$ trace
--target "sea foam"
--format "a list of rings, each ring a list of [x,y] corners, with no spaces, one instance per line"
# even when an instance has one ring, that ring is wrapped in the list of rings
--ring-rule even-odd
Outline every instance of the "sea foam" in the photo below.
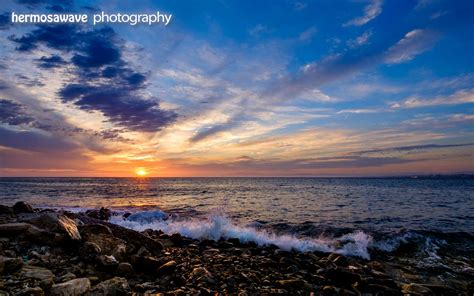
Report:
[[[209,239],[214,240],[234,238],[238,239],[242,242],[253,242],[260,246],[270,245],[274,245],[283,250],[294,250],[302,252],[316,251],[327,252],[333,252],[345,255],[360,257],[366,259],[371,259],[368,250],[373,241],[371,236],[361,231],[350,233],[337,238],[320,237],[318,238],[300,238],[295,235],[287,234],[280,235],[264,229],[259,229],[249,226],[242,226],[233,222],[223,214],[212,214],[206,219],[191,218],[186,220],[171,218],[165,213],[159,210],[155,211],[138,212],[125,219],[119,216],[114,216],[111,222],[129,228],[139,231],[150,229],[161,230],[166,234],[179,233],[186,237],[197,239]]]

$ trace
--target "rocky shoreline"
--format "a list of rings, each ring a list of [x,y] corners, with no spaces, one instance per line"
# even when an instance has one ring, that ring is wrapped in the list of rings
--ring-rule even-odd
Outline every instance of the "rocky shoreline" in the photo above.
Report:
[[[112,212],[106,209],[97,210],[79,214],[45,209],[34,209],[26,203],[18,202],[12,207],[0,205],[0,295],[313,295],[474,295],[474,283],[470,274],[445,282],[436,281],[437,271],[428,271],[425,275],[416,274],[413,269],[392,258],[375,258],[370,261],[341,255],[316,252],[305,253],[284,251],[274,246],[261,247],[251,243],[242,243],[234,239],[217,241],[188,239],[178,234],[168,235],[156,230],[146,230],[141,233],[107,222]]]

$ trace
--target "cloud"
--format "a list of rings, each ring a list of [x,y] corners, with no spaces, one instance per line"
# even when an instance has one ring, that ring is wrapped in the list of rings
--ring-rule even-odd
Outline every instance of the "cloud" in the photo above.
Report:
[[[392,155],[396,154],[399,155],[413,153],[417,153],[425,151],[441,149],[461,147],[474,146],[474,143],[463,143],[459,144],[429,144],[406,146],[390,147],[386,148],[369,150],[354,152],[353,154],[367,157],[373,155]]]
[[[3,128],[0,128],[0,146],[16,149],[27,151],[48,152],[54,153],[55,152],[60,152],[71,151],[79,147],[75,144],[69,142],[63,138],[55,137],[35,132],[27,131],[15,131]]]
[[[50,48],[72,56],[71,61],[65,61],[63,57],[58,55],[43,57],[38,60],[40,68],[50,68],[70,65],[74,66],[74,76],[58,92],[60,99],[65,103],[71,103],[83,110],[92,112],[97,111],[101,112],[110,122],[133,131],[156,132],[175,121],[178,115],[171,111],[161,109],[157,98],[146,96],[143,90],[146,86],[147,75],[132,69],[128,63],[122,59],[122,40],[115,34],[114,30],[108,27],[92,30],[84,30],[77,26],[61,25],[39,26],[31,32],[20,37],[13,36],[9,38],[18,44],[17,51],[22,52],[35,50],[40,45],[44,45]]]
[[[33,123],[34,119],[26,113],[24,106],[18,103],[10,101],[11,100],[0,99],[0,123],[5,123],[11,125],[17,125],[28,124]]]
[[[316,27],[313,26],[300,33],[298,37],[298,40],[303,42],[306,41],[311,40],[313,37],[317,32],[317,31]]]
[[[378,110],[370,109],[345,109],[337,112],[337,114],[348,114],[346,113],[359,114],[376,113],[377,111]]]
[[[382,11],[382,0],[371,0],[369,4],[364,8],[364,15],[360,17],[355,18],[345,23],[343,26],[361,26],[369,22],[378,16]]]
[[[368,43],[369,39],[370,38],[372,34],[370,31],[366,31],[361,35],[355,38],[348,41],[347,44],[349,47],[350,48],[356,48],[364,45]]]
[[[428,30],[416,29],[409,32],[399,41],[394,45],[388,49],[385,58],[385,62],[391,64],[396,64],[412,60],[416,56],[430,48],[436,39],[438,34]]]
[[[48,57],[46,56],[42,56],[41,58],[37,59],[38,63],[38,66],[45,69],[55,68],[60,67],[67,64],[67,63],[63,58],[58,55],[52,55]]]
[[[11,25],[9,13],[2,13],[4,14],[0,14],[0,30],[5,30],[11,27]]]
[[[401,102],[393,103],[389,106],[393,109],[397,109],[414,108],[435,106],[446,105],[453,105],[470,103],[474,103],[474,89],[467,89],[463,90],[460,90],[448,96],[439,96],[432,99],[422,99],[415,97],[411,97]]]

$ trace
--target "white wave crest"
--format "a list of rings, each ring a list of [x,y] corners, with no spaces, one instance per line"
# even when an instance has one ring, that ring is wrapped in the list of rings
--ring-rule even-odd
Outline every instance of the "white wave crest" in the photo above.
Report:
[[[350,256],[357,256],[366,259],[370,259],[368,249],[372,242],[372,237],[364,232],[359,231],[342,236],[338,238],[299,238],[294,235],[279,235],[263,229],[258,229],[248,226],[240,226],[233,223],[224,215],[220,214],[211,215],[206,219],[193,219],[183,220],[171,219],[164,220],[162,215],[153,215],[152,213],[141,212],[133,214],[132,219],[124,219],[116,216],[112,218],[112,222],[125,227],[140,231],[151,228],[151,229],[160,230],[167,234],[178,233],[186,237],[197,239],[207,239],[218,240],[222,238],[226,239],[233,238],[238,239],[242,242],[253,242],[260,246],[270,245],[274,245],[284,250],[294,250],[302,252],[316,251],[327,252],[333,252]],[[143,214],[143,219],[139,216]]]

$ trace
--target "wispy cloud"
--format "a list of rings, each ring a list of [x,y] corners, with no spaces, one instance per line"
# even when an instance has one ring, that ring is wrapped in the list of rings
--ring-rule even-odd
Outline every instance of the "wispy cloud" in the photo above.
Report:
[[[390,104],[392,109],[409,108],[415,108],[435,106],[446,105],[453,105],[470,103],[474,103],[474,89],[467,89],[465,90],[460,90],[450,95],[446,96],[438,96],[434,98],[430,99],[424,99],[416,97],[411,97],[403,101]]]
[[[344,22],[344,26],[361,26],[369,22],[378,16],[382,11],[382,0],[371,0],[369,4],[364,8],[364,12],[363,16],[358,17],[351,20],[345,23]]]
[[[421,53],[429,49],[433,44],[437,37],[437,34],[428,30],[416,29],[409,32],[399,41],[393,46],[389,48],[387,52],[385,57],[385,61],[390,64],[396,64],[405,62],[409,61]]]

